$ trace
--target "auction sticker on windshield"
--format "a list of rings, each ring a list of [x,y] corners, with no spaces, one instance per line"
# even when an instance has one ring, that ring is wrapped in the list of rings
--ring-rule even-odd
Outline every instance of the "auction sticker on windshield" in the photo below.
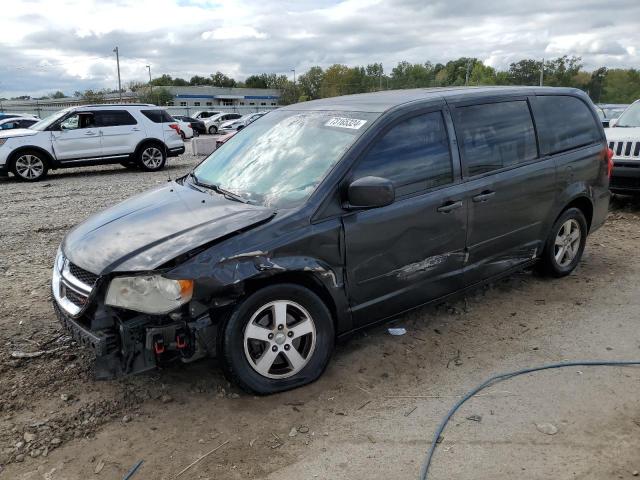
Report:
[[[352,129],[359,129],[368,121],[359,119],[352,118],[336,117],[331,117],[325,124],[325,126],[332,127],[336,127]]]

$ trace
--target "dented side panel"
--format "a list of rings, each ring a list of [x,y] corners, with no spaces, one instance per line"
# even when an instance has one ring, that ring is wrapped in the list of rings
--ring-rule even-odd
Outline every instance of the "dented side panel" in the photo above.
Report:
[[[226,298],[232,302],[244,294],[246,282],[264,280],[287,274],[306,275],[329,294],[335,307],[338,334],[354,328],[351,323],[345,291],[344,254],[341,248],[342,225],[339,219],[329,219],[313,226],[297,215],[289,219],[278,219],[271,224],[242,233],[207,249],[168,272],[169,278],[193,278],[196,282],[196,294],[204,304],[225,304]]]

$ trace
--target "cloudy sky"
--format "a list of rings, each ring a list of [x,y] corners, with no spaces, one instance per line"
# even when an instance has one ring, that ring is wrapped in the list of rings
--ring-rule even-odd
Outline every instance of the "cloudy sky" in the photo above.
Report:
[[[477,57],[495,67],[503,67],[520,58],[549,58],[565,54],[581,56],[587,68],[608,67],[640,67],[640,0],[443,0],[174,0],[16,0],[4,6],[0,19],[0,96],[39,95],[59,90],[71,95],[77,89],[117,88],[114,47],[119,45],[123,83],[147,78],[146,65],[151,64],[154,76],[164,73],[189,79],[193,74],[206,75],[219,70],[238,79],[260,72],[289,74],[293,67],[299,74],[314,65],[383,63],[388,72],[399,60],[440,62],[463,56]]]

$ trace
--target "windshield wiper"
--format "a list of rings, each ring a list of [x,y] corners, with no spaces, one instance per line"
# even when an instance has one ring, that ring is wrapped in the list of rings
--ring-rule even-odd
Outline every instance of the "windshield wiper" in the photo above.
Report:
[[[237,194],[222,188],[219,185],[202,181],[192,172],[189,175],[189,176],[194,184],[201,187],[214,191],[216,193],[223,195],[225,198],[243,203],[249,203],[249,201]]]

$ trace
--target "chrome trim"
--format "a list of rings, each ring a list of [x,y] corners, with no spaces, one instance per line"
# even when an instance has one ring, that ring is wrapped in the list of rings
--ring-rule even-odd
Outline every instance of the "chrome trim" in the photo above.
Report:
[[[52,276],[52,291],[54,299],[59,306],[68,314],[74,317],[77,316],[84,310],[85,306],[78,306],[67,298],[64,294],[64,290],[68,289],[80,296],[85,297],[88,301],[93,290],[93,286],[87,285],[71,274],[69,267],[70,262],[64,256],[60,250],[55,261]]]

